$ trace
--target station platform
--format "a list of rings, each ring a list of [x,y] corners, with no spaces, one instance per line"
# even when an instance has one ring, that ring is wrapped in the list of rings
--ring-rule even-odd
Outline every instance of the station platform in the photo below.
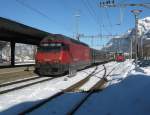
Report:
[[[8,68],[10,67],[5,68],[1,68],[0,71],[0,84],[2,84],[8,82],[15,81],[21,79],[28,78],[33,76],[37,76],[34,72],[34,66],[29,66],[25,65],[27,66],[17,67],[12,67]]]

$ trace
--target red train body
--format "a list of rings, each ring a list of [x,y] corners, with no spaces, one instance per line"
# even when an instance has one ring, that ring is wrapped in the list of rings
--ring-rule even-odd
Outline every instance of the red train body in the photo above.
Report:
[[[117,62],[121,62],[125,61],[125,57],[124,57],[123,53],[118,53],[117,55],[116,53],[115,59]]]
[[[47,37],[41,41],[41,42],[36,55],[36,70],[39,74],[48,75],[54,75],[61,74],[69,70],[69,67],[72,66],[76,67],[77,69],[81,69],[91,64],[91,61],[90,48],[85,44],[72,39],[67,39],[63,36],[62,35],[58,35],[51,38],[52,37]]]
[[[64,73],[69,71],[73,68],[75,70],[79,70],[84,68],[92,64],[93,63],[97,63],[107,61],[109,60],[108,54],[107,56],[106,53],[98,50],[96,50],[89,48],[89,46],[83,43],[73,39],[66,37],[62,35],[52,35],[54,36],[49,36],[43,39],[40,44],[37,51],[35,59],[36,61],[35,72],[42,75],[56,75]]]

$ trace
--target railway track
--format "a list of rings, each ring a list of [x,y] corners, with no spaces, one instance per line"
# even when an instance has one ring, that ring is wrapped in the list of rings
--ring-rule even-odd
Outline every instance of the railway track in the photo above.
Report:
[[[66,93],[78,90],[82,85],[89,81],[91,77],[92,77],[98,73],[104,70],[105,69],[98,70],[96,69],[101,69],[98,66],[98,68],[96,67],[95,69],[93,68],[95,70],[90,73],[88,71],[87,77],[83,76],[86,77],[81,80],[80,78],[81,81],[78,80],[78,82],[76,81],[77,82],[71,85],[70,83],[71,86],[67,85],[70,86],[66,89],[62,88],[62,90],[59,90],[59,92],[53,96],[38,102],[40,104],[36,105],[35,105],[37,109],[41,107],[42,106],[46,103],[50,101],[51,100],[53,100],[57,98],[58,97],[60,97],[66,94]],[[2,92],[1,94],[8,93],[8,92],[17,90],[23,88],[30,86],[30,85],[24,85],[26,86],[21,86],[21,88],[19,87],[16,88],[16,87],[12,89],[11,87],[11,89],[13,90],[8,89]],[[12,84],[11,82],[11,84],[7,84],[7,86],[5,83],[5,87],[8,87],[9,85],[11,86]],[[85,95],[85,97],[87,96],[89,92],[88,91]],[[20,114],[26,114],[26,111],[25,113],[21,112]],[[38,81],[37,83],[31,84],[31,85],[38,84]],[[45,78],[45,81],[47,81],[47,78]],[[32,111],[36,110],[36,109],[32,109],[34,110],[30,110]],[[40,82],[39,80],[39,83],[44,82],[42,81]],[[71,79],[72,80],[72,78],[68,81],[68,83]],[[64,82],[63,80],[62,84]],[[31,105],[30,107],[32,108]],[[86,75],[85,73],[84,75]],[[22,83],[24,83],[23,81]],[[19,84],[18,82],[17,84]],[[74,80],[74,77],[73,79]],[[56,86],[57,88],[57,85]]]
[[[116,66],[112,68],[110,72],[109,70],[108,74],[105,65],[104,68],[105,72],[102,78],[91,88],[89,92],[87,92],[87,95],[79,102],[77,102],[79,103],[75,105],[67,114],[67,115],[71,115],[75,114],[75,113],[82,105],[90,96],[93,96],[91,95],[98,91],[102,90],[103,85],[108,82],[107,77],[111,75],[110,74],[118,67],[118,65],[114,65]]]
[[[57,93],[54,95],[50,97],[49,97],[43,101],[32,107],[20,113],[19,115],[24,115],[29,113],[40,107],[46,103],[52,100],[53,99],[54,99],[63,95],[64,94],[66,93],[64,92],[68,92],[72,91],[81,86],[90,79],[90,77],[94,74],[97,69],[97,66],[89,75],[80,81],[72,85],[66,89],[62,90],[62,91]]]
[[[86,93],[83,97],[82,95],[82,99],[77,102],[66,114],[69,115],[71,115],[75,113],[82,105],[93,93],[95,93],[96,90],[100,90],[103,85],[107,82],[108,82],[107,80],[107,76],[108,76],[115,70],[116,66],[110,71],[107,74],[106,69],[104,65],[104,69],[102,69],[96,72],[97,68],[90,74],[89,74],[87,78],[83,79],[82,84],[81,81],[68,88],[54,95],[53,96],[46,99],[40,103],[20,113],[19,115],[32,114],[32,112],[35,113],[33,112],[40,108],[47,103],[60,97],[65,95],[66,93],[64,92],[73,91],[77,89],[77,87],[76,87],[78,83],[79,83],[80,87],[81,86],[86,82],[88,81],[91,76],[92,78],[92,76],[97,74],[102,71],[104,71],[103,77],[89,90],[91,91],[86,92]]]
[[[17,90],[30,86],[40,83],[54,79],[54,77],[52,78],[48,78],[42,77],[44,78],[38,77],[31,77],[33,78],[28,78],[20,80],[15,81],[2,84],[0,84],[0,94],[2,94]],[[77,85],[74,85],[67,90],[69,91],[70,89],[70,91],[76,87],[79,87],[80,86],[89,80],[90,77],[88,77],[78,83]],[[90,76],[92,73],[89,75]]]
[[[48,78],[42,77],[44,78],[36,77],[34,78],[26,79],[13,82],[5,84],[0,85],[1,86],[0,89],[0,94],[2,94],[17,90],[27,87],[40,83],[54,79],[55,78]]]
[[[16,81],[6,83],[2,84],[0,84],[0,94],[2,94],[17,90],[30,86],[40,83],[47,81],[49,81],[55,78],[55,77],[50,78],[42,77],[44,78],[40,77],[31,77],[33,78],[29,78]],[[87,77],[87,78],[83,80],[79,83],[78,82],[78,86],[82,85],[83,84],[87,81],[88,81],[89,77]],[[74,87],[78,87],[75,85],[74,84],[72,88],[71,86],[68,90],[72,90]]]
[[[0,83],[0,87],[4,87],[15,84],[24,82],[36,79],[40,78],[37,76],[34,77],[28,78],[14,81],[1,84]]]

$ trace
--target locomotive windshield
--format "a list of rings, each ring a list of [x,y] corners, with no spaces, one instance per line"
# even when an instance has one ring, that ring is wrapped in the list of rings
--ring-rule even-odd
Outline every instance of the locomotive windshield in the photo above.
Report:
[[[63,50],[61,49],[65,49],[66,45],[65,45],[61,43],[44,43],[40,44],[40,46],[38,47],[38,51],[44,52],[55,51],[57,52]]]

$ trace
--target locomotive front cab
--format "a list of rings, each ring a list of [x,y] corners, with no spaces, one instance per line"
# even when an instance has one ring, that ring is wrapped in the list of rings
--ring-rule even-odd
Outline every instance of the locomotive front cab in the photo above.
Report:
[[[64,73],[64,72],[68,70],[67,69],[68,64],[66,63],[67,57],[66,53],[68,52],[69,48],[67,45],[61,42],[44,42],[43,44],[42,42],[38,48],[36,56],[36,72],[42,75],[56,75]]]
[[[116,56],[116,60],[117,62],[121,62],[125,61],[125,58],[123,53],[117,53]]]

